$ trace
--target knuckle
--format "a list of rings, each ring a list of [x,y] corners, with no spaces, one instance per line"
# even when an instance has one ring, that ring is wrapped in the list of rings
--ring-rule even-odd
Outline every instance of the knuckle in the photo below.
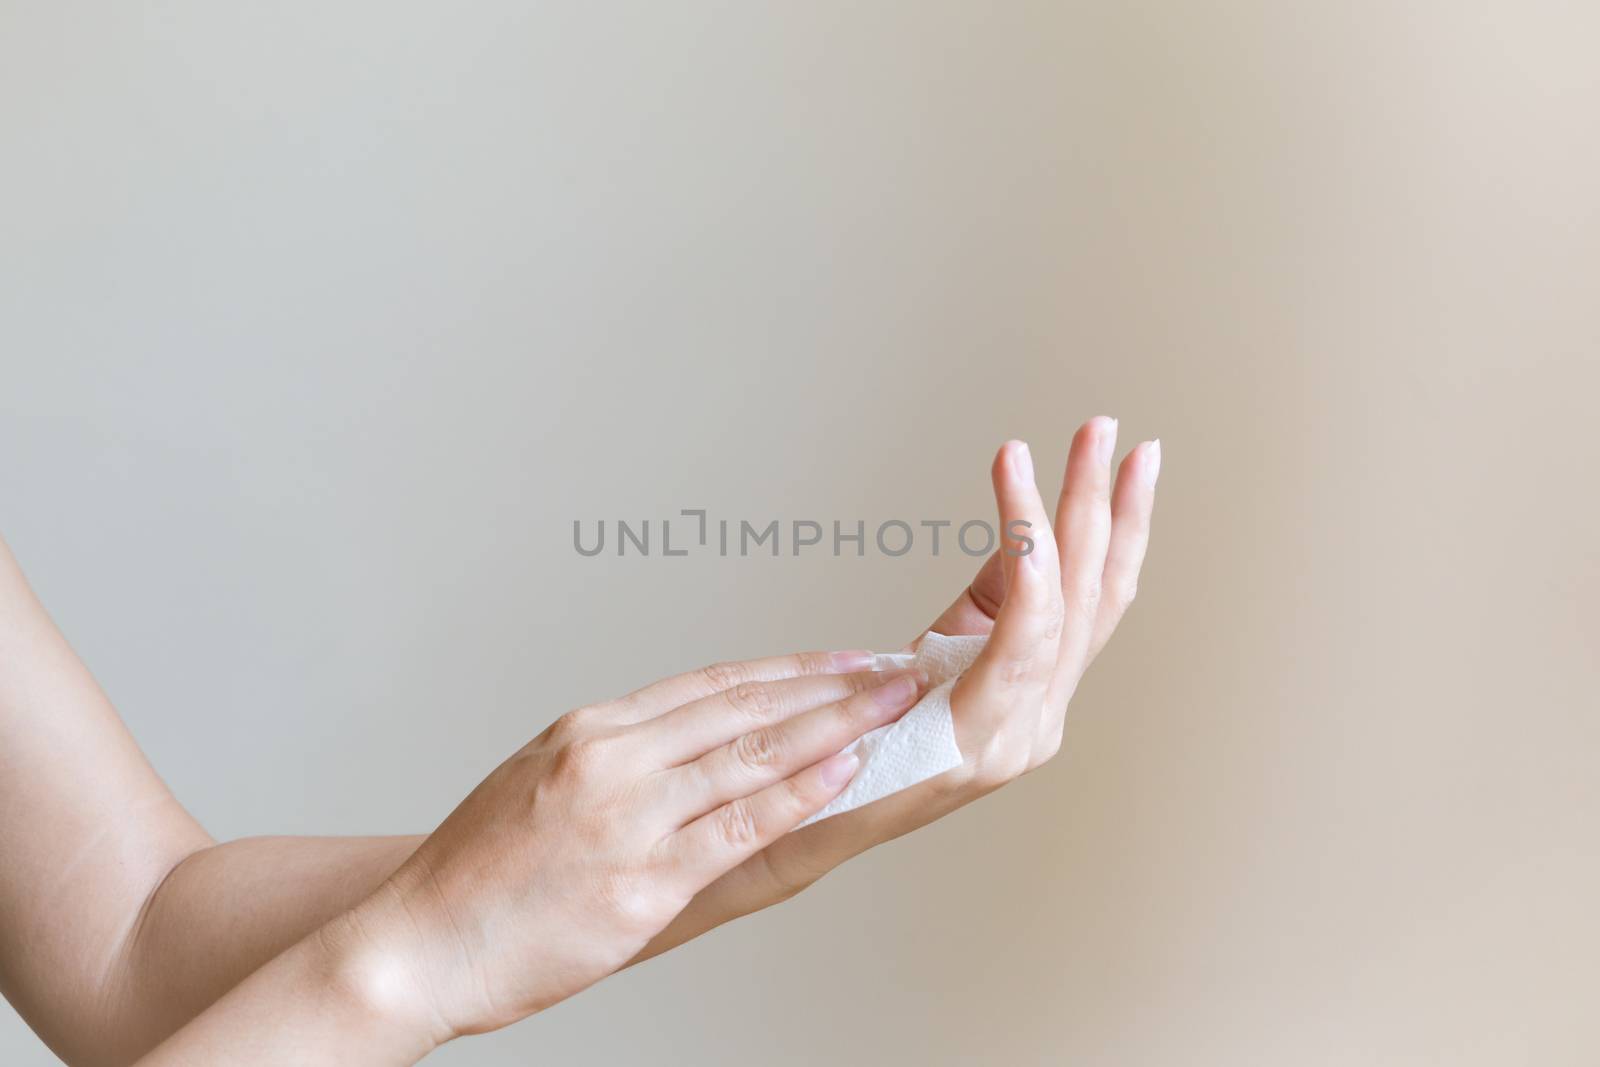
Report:
[[[827,653],[811,651],[799,653],[794,657],[797,670],[799,675],[817,675],[832,672],[832,659]]]
[[[779,761],[783,747],[781,740],[776,731],[769,729],[759,729],[743,735],[733,742],[733,755],[739,765],[750,771],[760,771],[770,767]]]
[[[862,693],[875,688],[883,681],[882,673],[873,671],[852,674],[843,676],[848,692],[852,695]]]
[[[584,705],[565,714],[558,721],[563,732],[575,738],[590,733],[598,726],[603,713],[599,705]]]
[[[609,758],[612,748],[611,740],[601,735],[585,734],[568,742],[561,747],[556,757],[556,771],[568,778],[587,779],[600,773],[600,768]]]
[[[735,661],[720,661],[702,668],[699,673],[703,681],[714,692],[720,692],[731,689],[748,679],[748,672],[744,665]]]
[[[564,747],[570,744],[586,732],[586,725],[576,712],[568,712],[555,720],[544,731],[543,738],[554,746]]]
[[[756,817],[751,805],[746,800],[738,800],[725,805],[716,813],[714,828],[719,844],[735,849],[747,848],[757,840],[759,831]]]
[[[771,687],[759,682],[741,681],[727,691],[727,702],[736,710],[758,720],[764,720],[769,715],[777,710],[777,695]]]

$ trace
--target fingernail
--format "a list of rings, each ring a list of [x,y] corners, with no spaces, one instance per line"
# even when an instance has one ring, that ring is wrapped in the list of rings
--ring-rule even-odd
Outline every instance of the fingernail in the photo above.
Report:
[[[852,751],[838,753],[824,761],[819,770],[821,779],[825,787],[835,789],[843,786],[852,778],[859,764],[859,757]]]
[[[1111,458],[1115,448],[1118,429],[1118,420],[1114,418],[1105,418],[1097,436],[1096,445],[1096,459],[1101,464],[1109,464]]]
[[[836,673],[852,673],[871,670],[875,655],[871,651],[859,650],[843,650],[830,653],[831,666]]]
[[[1159,475],[1161,463],[1161,444],[1159,438],[1151,441],[1146,451],[1144,467],[1146,480],[1149,484],[1154,485]]]
[[[1033,482],[1035,477],[1033,464],[1029,447],[1026,442],[1018,441],[1012,450],[1011,459],[1014,472],[1019,480],[1029,483]]]
[[[907,672],[894,675],[875,688],[871,693],[875,702],[886,708],[902,707],[910,701],[919,688],[919,675],[913,672]]]

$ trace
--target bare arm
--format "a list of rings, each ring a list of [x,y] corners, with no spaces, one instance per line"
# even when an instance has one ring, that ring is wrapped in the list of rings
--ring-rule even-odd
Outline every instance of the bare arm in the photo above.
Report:
[[[119,1044],[130,1054],[122,1062],[155,1045],[291,945],[353,908],[396,870],[424,838],[418,835],[383,837],[262,837],[241,839],[199,850],[182,861],[154,894],[128,950],[126,1007],[117,1021]]]
[[[107,1063],[115,1046],[133,934],[156,886],[186,857],[212,843],[202,828],[183,810],[152,769],[99,688],[44,612],[4,545],[0,543],[0,858],[0,990],[58,1055],[72,1063]]]
[[[149,766],[100,690],[57,632],[0,542],[0,890],[0,990],[62,1058],[74,1064],[127,1063],[183,1027],[149,1062],[210,1062],[222,1044],[249,1035],[245,1052],[298,1062],[311,1047],[337,1052],[347,1034],[362,1038],[374,1024],[393,1036],[403,1029],[381,1022],[386,1007],[373,1001],[363,954],[349,956],[348,915],[394,877],[424,838],[253,838],[218,845],[183,811]],[[988,756],[903,793],[779,839],[702,890],[633,959],[647,958],[721,923],[788,898],[851,855],[922,825],[1048,758],[1060,741],[1060,720],[1079,674],[1109,637],[1131,597],[1148,532],[1159,454],[1151,444],[1135,449],[1112,487],[1108,459],[1115,425],[1099,419],[1079,431],[1056,519],[1060,559],[1049,556],[1050,583],[1068,604],[1066,633],[1042,693],[1004,694],[998,683],[972,683],[956,705],[962,750]],[[998,554],[933,628],[946,633],[987,633],[1014,580]],[[1014,475],[1004,452],[994,471],[1004,518],[1027,512],[1046,531],[1030,473]],[[997,748],[993,739],[1042,707],[1036,734]],[[396,1042],[395,1062],[409,1062],[418,1043],[409,1036]],[[292,1046],[267,1046],[298,1033]]]
[[[0,541],[0,915],[0,991],[58,1055],[71,1064],[126,1063],[146,1051],[277,954],[372,892],[415,848],[422,838],[255,838],[217,845],[177,802],[145,758],[106,697],[43,609],[6,546]]]
[[[289,946],[139,1060],[136,1067],[222,1067],[229,1064],[292,1064],[296,1067],[339,1067],[356,1063],[377,1067],[403,1067],[416,1063],[451,1035],[436,1026],[427,1005],[414,995],[417,987],[409,976],[387,974],[395,959],[384,946],[366,941],[343,915]]]
[[[175,802],[42,609],[6,551],[0,585],[0,988],[46,1042],[70,1063],[126,1063],[151,1047],[146,1063],[411,1063],[453,1036],[499,1027],[567,997],[626,963],[701,889],[819,809],[846,785],[857,761],[839,749],[909,709],[919,690],[914,677],[860,673],[871,655],[814,653],[727,665],[660,682],[634,695],[567,714],[500,767],[428,838],[262,838],[217,846]],[[757,708],[775,719],[750,731]]]

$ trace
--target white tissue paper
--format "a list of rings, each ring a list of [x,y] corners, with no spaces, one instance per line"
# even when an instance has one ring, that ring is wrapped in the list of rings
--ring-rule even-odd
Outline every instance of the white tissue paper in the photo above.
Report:
[[[918,667],[928,675],[929,687],[922,699],[897,721],[867,733],[844,750],[857,752],[861,762],[850,784],[824,808],[805,821],[800,827],[853,809],[909,787],[959,766],[963,758],[956,743],[950,696],[957,678],[971,665],[987,642],[987,636],[947,636],[929,631],[915,653],[876,654],[872,670]]]

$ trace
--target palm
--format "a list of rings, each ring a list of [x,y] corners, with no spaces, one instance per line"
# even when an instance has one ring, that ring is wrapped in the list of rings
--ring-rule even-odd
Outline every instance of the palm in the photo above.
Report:
[[[1000,555],[997,551],[987,559],[972,582],[956,599],[927,629],[951,636],[966,635],[986,635],[992,630],[996,614],[1004,599],[1005,579]]]
[[[1040,513],[1041,544],[1059,555],[1059,565],[1049,568],[1064,577],[1071,573],[1077,556],[1080,583],[1085,561],[1103,580],[1106,597],[1097,596],[1072,670],[1061,686],[1053,686],[1062,714],[1077,677],[1109,638],[1131,598],[1145,550],[1160,456],[1157,442],[1142,443],[1122,462],[1113,486],[1108,460],[1115,440],[1115,423],[1102,417],[1080,428],[1075,437],[1054,525]],[[786,835],[702,891],[682,914],[640,954],[646,958],[720,923],[788,898],[854,854],[936,819],[987,790],[964,767]],[[1008,593],[1004,557],[997,551],[986,560],[971,583],[927,629],[950,636],[990,635]],[[994,725],[982,715],[970,718],[957,706],[957,736],[963,752],[980,752],[982,735]],[[1001,488],[1001,456],[994,467],[998,501]],[[1082,516],[1092,513],[1097,519],[1098,531],[1084,524]],[[975,731],[981,736],[973,742],[961,736]],[[1029,471],[1029,490],[1039,502]]]

